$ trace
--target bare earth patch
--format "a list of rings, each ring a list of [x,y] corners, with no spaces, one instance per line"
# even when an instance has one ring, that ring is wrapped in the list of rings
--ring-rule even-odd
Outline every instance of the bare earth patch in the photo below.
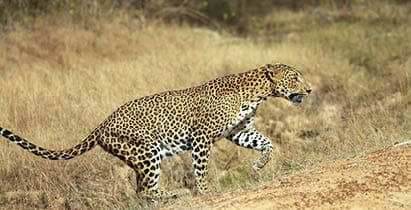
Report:
[[[197,197],[192,199],[184,198],[169,206],[165,206],[164,209],[302,209],[411,209],[411,144],[401,146],[391,149],[377,151],[365,156],[357,157],[353,159],[340,161],[324,166],[312,169],[297,172],[289,175],[283,176],[272,182],[249,189],[244,189],[226,193],[210,196]]]

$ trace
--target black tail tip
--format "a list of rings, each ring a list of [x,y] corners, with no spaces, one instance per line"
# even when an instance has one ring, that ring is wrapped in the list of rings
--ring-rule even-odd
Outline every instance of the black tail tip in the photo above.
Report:
[[[12,133],[10,131],[0,127],[0,135],[7,137],[11,135]]]

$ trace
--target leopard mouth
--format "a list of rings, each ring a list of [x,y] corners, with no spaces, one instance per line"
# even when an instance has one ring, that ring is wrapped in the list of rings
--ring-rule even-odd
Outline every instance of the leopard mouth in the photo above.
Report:
[[[303,101],[304,95],[296,93],[291,93],[293,94],[290,94],[288,98],[289,98],[289,99],[292,103],[294,105],[298,105],[302,103]]]

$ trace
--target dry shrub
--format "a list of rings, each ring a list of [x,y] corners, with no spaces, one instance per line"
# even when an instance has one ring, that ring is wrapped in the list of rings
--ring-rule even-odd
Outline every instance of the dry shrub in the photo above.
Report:
[[[109,114],[117,107],[129,100],[154,93],[198,85],[216,77],[231,73],[241,72],[271,62],[283,62],[301,69],[307,80],[312,83],[313,93],[301,107],[295,107],[283,99],[271,99],[262,104],[257,114],[256,127],[273,141],[279,150],[275,160],[263,170],[260,179],[268,179],[280,173],[355,155],[388,146],[393,143],[410,137],[411,60],[408,47],[410,30],[409,21],[400,21],[398,27],[388,27],[391,35],[380,29],[386,25],[370,25],[366,15],[361,21],[350,24],[343,22],[321,24],[315,23],[316,30],[291,31],[287,33],[261,38],[241,38],[201,28],[163,24],[156,22],[141,28],[139,23],[127,19],[120,21],[89,20],[92,24],[79,25],[75,24],[48,25],[46,20],[38,20],[29,28],[18,27],[2,35],[0,42],[0,64],[1,126],[12,130],[37,144],[54,149],[68,148],[83,138]],[[135,197],[134,189],[135,183],[133,171],[120,161],[100,149],[96,149],[72,161],[49,161],[38,158],[3,140],[0,149],[0,206],[7,208],[134,208],[141,207]],[[259,152],[241,148],[222,140],[213,147],[210,174],[211,187],[217,191],[252,184],[257,180],[251,169],[252,161],[259,157]],[[167,189],[193,188],[194,183],[189,152],[181,156],[164,160],[161,181],[161,185]],[[300,18],[310,20],[312,13],[294,12],[276,12],[267,21],[278,19],[293,22],[298,25]]]

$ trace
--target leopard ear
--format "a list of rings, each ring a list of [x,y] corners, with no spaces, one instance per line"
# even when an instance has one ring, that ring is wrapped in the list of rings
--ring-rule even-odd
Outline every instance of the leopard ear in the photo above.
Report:
[[[276,72],[275,70],[276,70],[275,66],[271,64],[267,64],[266,67],[271,77],[272,75],[272,77],[275,76]]]
[[[269,70],[274,70],[274,66],[271,64],[267,64],[266,66],[268,69]]]
[[[270,63],[271,64],[267,64],[266,66],[267,70],[271,73],[269,74],[273,74],[270,76],[274,76],[273,77],[278,73],[278,69],[275,63],[274,65]]]
[[[265,71],[265,75],[268,80],[273,83],[275,83],[273,79],[275,75],[275,73],[274,68],[269,68],[268,64],[267,66],[267,70]]]

